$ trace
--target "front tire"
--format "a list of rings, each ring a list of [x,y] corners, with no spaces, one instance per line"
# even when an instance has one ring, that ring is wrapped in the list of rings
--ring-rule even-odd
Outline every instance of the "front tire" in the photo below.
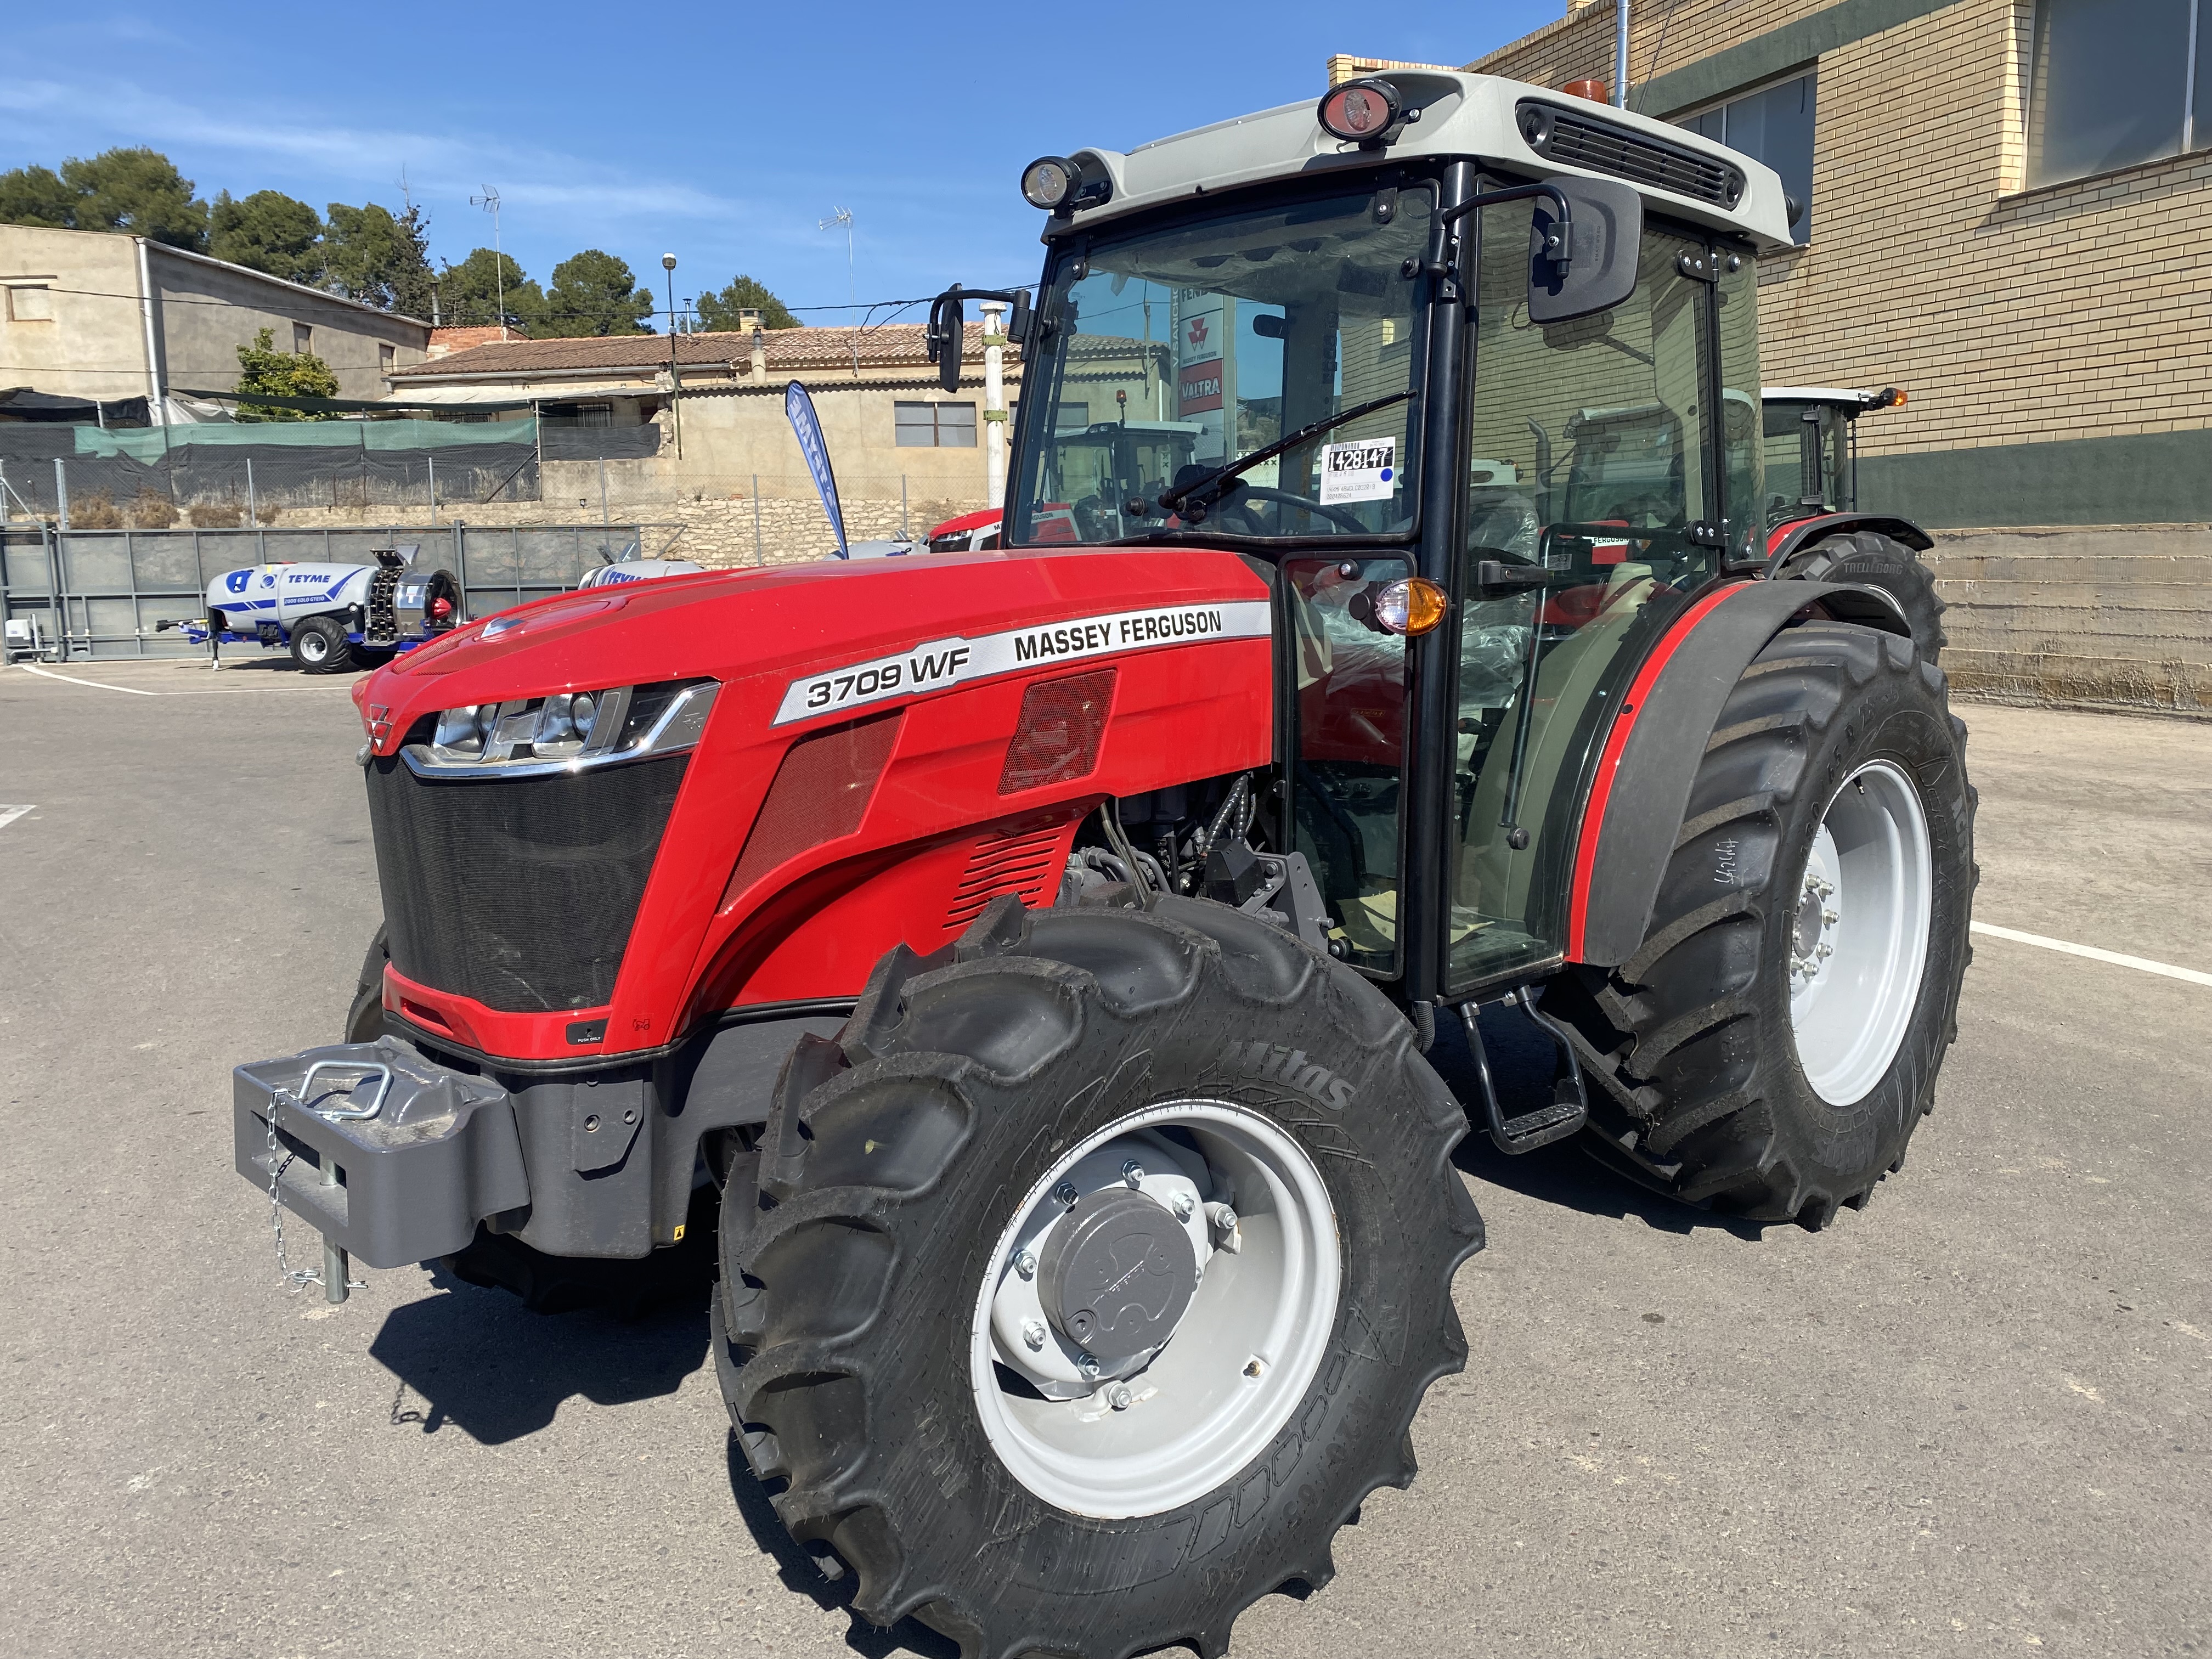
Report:
[[[1557,982],[1544,1006],[1567,1018],[1597,1080],[1589,1146],[1603,1161],[1669,1194],[1749,1219],[1825,1226],[1840,1204],[1862,1207],[1876,1182],[1901,1166],[1911,1132],[1933,1106],[1937,1070],[1954,1033],[1959,986],[1969,957],[1974,793],[1965,774],[1964,726],[1949,714],[1942,672],[1903,639],[1844,623],[1815,623],[1784,630],[1761,652],[1730,695],[1705,754],[1644,945],[1617,970],[1587,969]]]
[[[1428,1383],[1464,1364],[1465,1345],[1449,1293],[1455,1268],[1480,1243],[1480,1223],[1448,1155],[1466,1128],[1463,1112],[1413,1048],[1412,1027],[1370,985],[1267,923],[1212,903],[1168,898],[1150,914],[1097,907],[1030,913],[1003,899],[940,957],[887,957],[837,1042],[801,1040],[760,1144],[757,1198],[732,1172],[723,1219],[723,1385],[744,1451],[795,1538],[858,1573],[855,1610],[879,1626],[914,1613],[983,1659],[1039,1651],[1110,1658],[1182,1641],[1218,1655],[1241,1609],[1288,1582],[1327,1583],[1331,1537],[1377,1485],[1407,1485],[1415,1471],[1407,1428]],[[989,1336],[1021,1241],[1039,1243],[1027,1271],[1045,1283],[1073,1255],[1029,1226],[1091,1224],[1139,1277],[1166,1270],[1146,1229],[1175,1243],[1171,1213],[1140,1161],[1200,1171],[1195,1197],[1233,1163],[1239,1249],[1212,1255],[1157,1351],[1085,1337],[1110,1361],[1096,1377],[1050,1370],[1088,1351],[1020,1321],[1039,1357]],[[1233,1316],[1269,1301],[1267,1262],[1293,1235],[1329,1239],[1334,1270],[1279,1291],[1286,1314],[1279,1352]],[[1061,1339],[1130,1315],[1114,1297],[1095,1310],[1053,1304]],[[1291,1191],[1309,1174],[1329,1214],[1322,1234]],[[1176,1422],[1242,1449],[1218,1469]],[[1285,1392],[1238,1419],[1279,1376]]]

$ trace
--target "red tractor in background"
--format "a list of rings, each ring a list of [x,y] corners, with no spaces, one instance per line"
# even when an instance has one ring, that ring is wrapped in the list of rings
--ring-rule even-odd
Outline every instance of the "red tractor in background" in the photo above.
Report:
[[[1327,1583],[1332,1537],[1374,1487],[1413,1478],[1410,1425],[1427,1385],[1467,1355],[1451,1281],[1482,1229],[1451,1152],[1473,1121],[1509,1154],[1572,1138],[1638,1182],[1740,1217],[1820,1227],[1896,1168],[1933,1097],[1967,954],[1973,799],[1936,655],[1930,592],[1897,534],[1835,516],[1769,531],[1759,393],[1756,260],[1790,246],[1781,185],[1766,167],[1665,124],[1495,77],[1414,71],[1143,147],[1043,158],[1023,175],[1048,251],[1040,295],[1006,294],[1026,375],[1000,549],[781,568],[557,596],[453,631],[359,684],[363,767],[386,916],[345,1042],[235,1073],[238,1170],[324,1234],[325,1294],[342,1299],[349,1254],[379,1267],[430,1259],[555,1305],[569,1276],[640,1262],[718,1222],[714,1351],[738,1441],[784,1522],[879,1626],[915,1614],[975,1655],[1122,1656],[1176,1642],[1218,1654],[1243,1607],[1285,1584]],[[1476,1010],[1503,1004],[1558,1046],[1551,1097],[1510,1113],[1489,1081]],[[1445,1019],[1464,1024],[1480,1086],[1463,1105],[1425,1057]],[[1170,439],[1102,441],[1086,412],[1108,398]],[[939,299],[933,337],[957,343],[967,293]]]

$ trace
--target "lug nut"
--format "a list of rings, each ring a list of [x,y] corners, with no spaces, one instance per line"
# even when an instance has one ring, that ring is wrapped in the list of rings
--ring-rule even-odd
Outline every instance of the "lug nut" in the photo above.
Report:
[[[1194,1212],[1195,1201],[1192,1194],[1187,1192],[1178,1192],[1173,1197],[1170,1206],[1173,1213],[1179,1221],[1188,1221]]]
[[[1111,1409],[1116,1412],[1126,1411],[1130,1406],[1133,1400],[1132,1392],[1126,1384],[1116,1383],[1107,1392],[1107,1401]]]
[[[1832,909],[1824,909],[1821,914],[1821,920],[1824,925],[1834,926],[1839,919],[1838,913]]]
[[[1096,1379],[1102,1368],[1101,1363],[1096,1356],[1085,1352],[1079,1357],[1078,1369],[1087,1378]]]
[[[1022,1335],[1024,1344],[1032,1351],[1041,1351],[1046,1340],[1047,1328],[1042,1321],[1032,1318],[1024,1321],[1022,1328]]]
[[[1019,1277],[1025,1280],[1032,1279],[1036,1270],[1036,1261],[1031,1251],[1024,1248],[1017,1250],[1012,1258],[1012,1265]]]
[[[1065,1206],[1072,1206],[1077,1202],[1079,1195],[1077,1190],[1072,1182],[1063,1180],[1054,1187],[1052,1196]]]
[[[1124,1162],[1121,1171],[1124,1181],[1132,1188],[1138,1188],[1145,1177],[1146,1171],[1141,1164],[1133,1158]]]

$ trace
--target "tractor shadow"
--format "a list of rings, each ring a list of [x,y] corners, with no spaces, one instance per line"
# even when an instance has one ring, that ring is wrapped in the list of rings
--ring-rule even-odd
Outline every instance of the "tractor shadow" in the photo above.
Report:
[[[1647,1189],[1595,1162],[1573,1139],[1515,1156],[1498,1152],[1482,1126],[1481,1090],[1465,1031],[1455,1017],[1438,1019],[1437,1039],[1427,1057],[1466,1109],[1472,1127],[1452,1156],[1456,1168],[1480,1181],[1559,1207],[1613,1219],[1636,1218],[1656,1231],[1683,1235],[1701,1231],[1721,1231],[1747,1241],[1759,1241],[1766,1224],[1711,1212]],[[1550,1038],[1516,1012],[1493,1006],[1480,1013],[1484,1045],[1503,1109],[1508,1117],[1535,1109],[1549,1101],[1558,1054]]]
[[[849,1609],[857,1579],[848,1570],[834,1580],[825,1577],[813,1555],[791,1537],[774,1509],[769,1489],[751,1472],[732,1433],[726,1444],[727,1477],[736,1507],[763,1554],[774,1561],[781,1583],[788,1590],[806,1596],[824,1610],[846,1612],[852,1621],[846,1635],[847,1646],[866,1659],[887,1659],[894,1654],[913,1654],[922,1659],[958,1659],[959,1644],[910,1617],[887,1629],[872,1625]]]
[[[504,1444],[549,1427],[562,1403],[574,1396],[611,1407],[669,1395],[709,1358],[707,1291],[702,1286],[631,1319],[596,1310],[549,1315],[532,1313],[508,1291],[482,1288],[433,1268],[430,1282],[439,1291],[392,1311],[370,1346],[369,1353],[398,1379],[391,1423],[434,1435],[450,1426],[485,1445]]]

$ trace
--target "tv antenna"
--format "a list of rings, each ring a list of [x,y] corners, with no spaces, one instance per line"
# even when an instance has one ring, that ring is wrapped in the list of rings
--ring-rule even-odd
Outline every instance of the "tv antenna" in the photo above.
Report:
[[[857,305],[857,292],[854,258],[854,218],[848,210],[838,205],[834,209],[833,215],[818,221],[818,228],[823,231],[832,231],[842,228],[848,238],[848,299]]]
[[[495,221],[495,271],[496,303],[501,342],[506,339],[507,325],[503,293],[503,251],[501,245],[500,220],[501,196],[495,188],[486,185],[482,194],[471,196],[471,204],[489,212]]]

